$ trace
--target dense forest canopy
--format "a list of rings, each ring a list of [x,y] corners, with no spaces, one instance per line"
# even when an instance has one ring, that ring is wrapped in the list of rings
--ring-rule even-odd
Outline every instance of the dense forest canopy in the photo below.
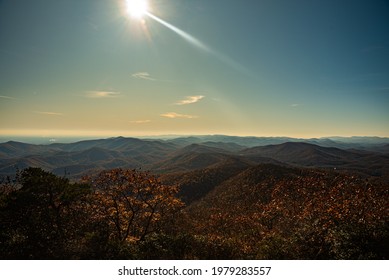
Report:
[[[103,171],[96,175],[87,176],[78,182],[71,182],[66,178],[57,176],[38,168],[28,168],[18,173],[16,181],[6,180],[1,184],[0,203],[0,239],[2,259],[387,259],[389,250],[388,195],[388,186],[381,180],[323,170],[285,167],[271,164],[264,164],[252,167],[202,169],[179,176],[155,176],[149,173],[135,170],[116,169]]]

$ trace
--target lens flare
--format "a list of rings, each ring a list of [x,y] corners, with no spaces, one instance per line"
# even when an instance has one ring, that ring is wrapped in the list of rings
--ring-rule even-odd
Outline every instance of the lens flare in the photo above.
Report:
[[[148,12],[146,12],[146,15],[163,25],[173,31],[177,34],[179,35],[190,43],[201,49],[205,51],[210,52],[210,48],[205,45],[205,44],[201,42],[197,39],[180,29],[167,22]]]
[[[128,13],[133,17],[137,19],[139,19],[141,18],[147,13],[148,9],[148,4],[147,0],[126,0],[126,4]]]
[[[148,2],[147,0],[125,0],[127,12],[130,16],[138,20],[142,19],[146,16],[161,24],[177,34],[188,42],[193,46],[207,53],[212,55],[224,64],[229,66],[240,72],[250,76],[253,75],[246,68],[232,59],[225,55],[220,52],[214,50],[210,47],[205,44],[198,39],[175,26],[163,20],[150,12]]]
[[[203,51],[212,55],[216,58],[223,63],[248,76],[253,76],[253,74],[243,66],[239,63],[235,61],[227,56],[221,53],[214,50],[196,38],[192,36],[184,31],[154,15],[146,11],[145,14],[152,19],[163,25],[171,30],[187,41],[194,46],[202,50]]]

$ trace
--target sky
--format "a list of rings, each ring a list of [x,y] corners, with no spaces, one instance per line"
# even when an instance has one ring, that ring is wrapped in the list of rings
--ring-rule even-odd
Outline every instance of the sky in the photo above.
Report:
[[[248,136],[284,136],[305,138],[335,136],[389,136],[389,2],[385,0],[327,0],[149,0],[147,13],[140,17],[135,17],[128,12],[127,0],[0,0],[0,137],[23,136],[106,136],[189,135],[222,134]]]

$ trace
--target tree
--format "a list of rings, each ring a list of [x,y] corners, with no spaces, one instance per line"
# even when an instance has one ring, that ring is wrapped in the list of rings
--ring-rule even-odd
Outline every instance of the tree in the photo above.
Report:
[[[93,195],[92,204],[94,220],[104,221],[109,228],[110,234],[110,239],[122,243],[126,241],[143,241],[148,234],[161,230],[162,224],[181,208],[183,204],[177,197],[178,187],[164,185],[155,177],[146,172],[142,172],[133,170],[116,169],[108,171],[103,171],[95,177],[84,178],[93,188]]]
[[[3,185],[2,188],[7,190],[2,196],[2,204],[0,205],[1,238],[1,244],[3,248],[2,257],[5,258],[43,259],[52,258],[69,258],[74,254],[69,247],[73,246],[82,234],[82,227],[86,221],[84,212],[82,208],[83,202],[90,190],[87,185],[70,183],[68,179],[56,176],[39,168],[28,168],[21,172],[19,180],[14,188],[9,192],[9,184]]]

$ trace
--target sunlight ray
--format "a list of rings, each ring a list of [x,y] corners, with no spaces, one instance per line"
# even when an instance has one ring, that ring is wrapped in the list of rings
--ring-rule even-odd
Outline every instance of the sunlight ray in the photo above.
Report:
[[[253,77],[252,73],[247,69],[239,63],[235,61],[227,56],[219,52],[214,51],[214,50],[196,38],[186,32],[171,24],[167,22],[147,11],[146,10],[145,14],[154,20],[168,28],[177,34],[191,44],[196,47],[212,55],[216,58],[223,63],[248,76]]]

